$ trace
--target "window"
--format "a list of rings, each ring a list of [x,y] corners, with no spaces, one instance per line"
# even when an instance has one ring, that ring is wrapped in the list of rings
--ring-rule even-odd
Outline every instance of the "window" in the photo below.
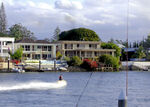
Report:
[[[67,56],[67,51],[65,51],[65,56]]]
[[[95,44],[95,49],[97,49],[97,44]]]
[[[51,51],[51,46],[48,46],[48,51]]]
[[[3,53],[8,53],[8,50],[3,50]]]
[[[26,57],[29,58],[30,58],[30,54],[26,54]]]
[[[90,43],[89,45],[90,49],[92,45]]]
[[[79,44],[77,44],[78,49],[79,48]]]
[[[43,46],[42,49],[42,51],[47,51],[47,46]]]
[[[48,54],[48,58],[51,58],[51,54]]]
[[[110,52],[110,55],[112,55],[112,52]]]
[[[71,49],[73,49],[73,44],[71,44]]]
[[[40,59],[40,54],[36,54],[35,57],[35,59]]]
[[[30,45],[25,45],[25,51],[30,51]]]
[[[95,56],[97,56],[97,52],[94,52]]]
[[[43,54],[42,57],[42,59],[47,59],[47,54]]]
[[[65,49],[67,49],[67,44],[65,44]]]
[[[41,49],[41,46],[37,46],[38,49]]]

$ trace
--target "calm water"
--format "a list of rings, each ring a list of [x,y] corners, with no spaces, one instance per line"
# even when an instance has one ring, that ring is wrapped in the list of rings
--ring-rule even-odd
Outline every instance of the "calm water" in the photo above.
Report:
[[[74,73],[72,72],[68,72],[62,73],[64,77],[67,82],[66,86],[62,87],[61,84],[56,83],[57,79],[60,74],[59,72],[54,72],[50,73],[22,73],[24,74],[18,73],[0,74],[0,107],[75,107],[75,106],[80,95],[90,75],[90,73],[86,72],[78,72]],[[92,77],[79,103],[79,107],[117,107],[118,97],[120,93],[121,90],[125,88],[125,72],[95,72],[97,73],[93,73]],[[150,72],[129,72],[129,78],[128,103],[128,107],[150,107]]]

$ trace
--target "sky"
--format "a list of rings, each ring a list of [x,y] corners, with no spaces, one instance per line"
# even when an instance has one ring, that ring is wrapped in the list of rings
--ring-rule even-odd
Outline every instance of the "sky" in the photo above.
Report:
[[[34,32],[35,37],[39,39],[51,38],[52,37],[57,26],[59,26],[60,30],[62,31],[66,31],[71,29],[76,28],[82,27],[90,29],[94,31],[98,34],[102,41],[108,41],[112,38],[114,39],[126,41],[127,29],[127,12],[128,0],[0,0],[0,3],[3,2],[5,7],[5,10],[7,18],[7,26],[8,28],[15,24],[21,23],[24,26],[31,31]],[[147,36],[150,32],[150,1],[148,0],[129,0],[129,14],[128,29],[129,29],[128,33],[129,41],[140,41],[147,37]]]

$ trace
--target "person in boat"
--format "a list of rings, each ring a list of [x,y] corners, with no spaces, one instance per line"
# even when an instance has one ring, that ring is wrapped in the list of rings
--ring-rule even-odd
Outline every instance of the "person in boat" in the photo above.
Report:
[[[63,80],[62,73],[59,77],[59,80]]]

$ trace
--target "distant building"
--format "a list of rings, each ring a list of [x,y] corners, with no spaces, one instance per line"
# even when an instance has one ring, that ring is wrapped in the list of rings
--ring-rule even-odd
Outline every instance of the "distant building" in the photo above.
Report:
[[[9,37],[0,37],[0,57],[5,59],[6,58],[10,57],[9,56],[8,52],[10,49],[13,53],[14,51],[14,40],[16,39]]]
[[[122,61],[126,61],[127,60],[127,56],[126,53],[128,53],[128,60],[131,61],[135,59],[136,58],[132,58],[132,57],[136,52],[138,49],[139,48],[122,48],[122,49],[124,53],[122,53]]]
[[[101,42],[99,41],[59,41],[55,42],[58,44],[57,50],[60,51],[64,58],[65,56],[69,57],[78,56],[82,59],[87,58],[93,58],[101,56],[99,55],[108,54],[114,56],[115,49],[102,49],[101,46]]]
[[[23,48],[23,57],[29,59],[51,59],[56,58],[56,44],[52,44],[52,43],[45,40],[33,40],[30,38],[22,38],[24,39],[15,42],[15,50],[16,50],[21,47]]]

